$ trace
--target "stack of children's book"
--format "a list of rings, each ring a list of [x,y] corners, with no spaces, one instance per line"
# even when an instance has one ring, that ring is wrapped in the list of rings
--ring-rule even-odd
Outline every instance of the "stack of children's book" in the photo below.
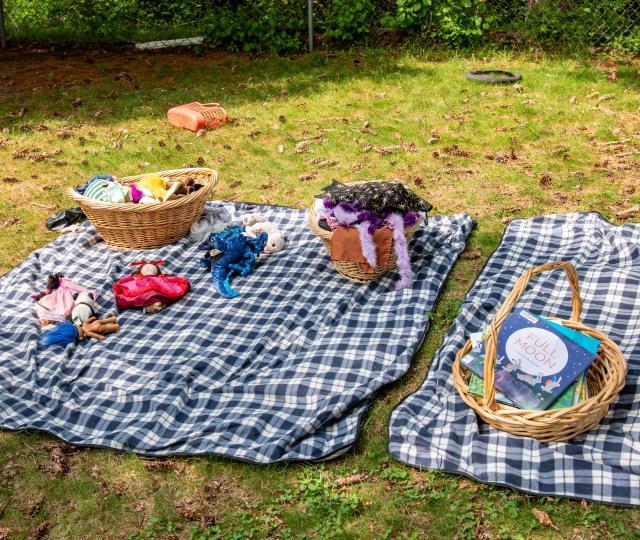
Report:
[[[498,336],[495,372],[496,402],[523,409],[543,410],[569,407],[588,397],[586,381],[586,373],[598,352],[600,341],[592,337],[521,309],[517,309],[505,319]],[[470,336],[474,348],[460,360],[472,373],[469,383],[469,392],[479,396],[483,396],[483,387],[485,348],[485,333],[479,332]]]

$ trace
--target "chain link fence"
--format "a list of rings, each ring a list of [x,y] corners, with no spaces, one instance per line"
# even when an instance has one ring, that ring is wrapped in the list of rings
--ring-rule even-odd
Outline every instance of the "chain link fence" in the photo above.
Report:
[[[456,4],[455,0],[359,0],[358,4],[367,6],[368,38],[378,36],[382,27],[391,26],[399,11],[411,5],[424,9],[425,16],[409,28],[404,27],[402,33],[428,41],[436,40],[438,25],[450,22],[447,11],[476,15],[481,21],[475,42],[484,43],[531,44],[551,47],[560,44],[567,46],[606,46],[624,48],[640,54],[640,0],[461,0]],[[216,25],[221,18],[242,9],[244,4],[253,4],[251,0],[184,0],[0,0],[0,7],[4,14],[4,29],[7,42],[70,43],[108,44],[157,41],[158,45],[195,43],[200,40],[176,42],[171,40],[202,37],[214,46],[226,46],[224,28]],[[282,21],[292,38],[292,48],[307,48],[307,0],[266,0],[255,4],[265,5],[276,13],[282,12]],[[341,21],[336,14],[345,5],[356,4],[355,0],[313,0],[313,22],[315,35],[320,36]],[[275,35],[281,30],[270,28]],[[247,40],[251,38],[251,32],[247,30]]]

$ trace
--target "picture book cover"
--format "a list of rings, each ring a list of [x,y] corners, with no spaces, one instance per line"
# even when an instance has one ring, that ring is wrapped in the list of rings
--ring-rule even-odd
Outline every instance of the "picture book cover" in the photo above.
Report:
[[[591,365],[596,353],[592,347],[588,350],[571,339],[564,330],[560,331],[557,324],[537,317],[525,310],[520,309],[511,314],[504,322],[498,338],[498,346],[495,376],[496,389],[517,406],[526,409],[546,409]],[[479,342],[462,360],[463,364],[478,376],[483,378],[484,356],[484,343],[481,338]]]
[[[583,372],[556,400],[552,402],[548,409],[553,410],[569,407],[585,399],[586,399],[586,373]],[[484,396],[484,388],[483,379],[474,373],[472,373],[469,382],[468,387],[470,393],[479,396]],[[516,404],[501,393],[497,391],[496,396],[496,402],[506,405],[516,407]]]

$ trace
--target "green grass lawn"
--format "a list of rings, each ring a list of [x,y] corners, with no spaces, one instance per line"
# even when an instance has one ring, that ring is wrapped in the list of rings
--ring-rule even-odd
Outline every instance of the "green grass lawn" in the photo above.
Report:
[[[33,433],[0,433],[0,538],[296,538],[303,537],[379,538],[635,538],[640,530],[640,511],[546,497],[536,497],[442,473],[415,470],[395,462],[387,453],[387,425],[392,408],[425,379],[430,361],[469,287],[498,243],[507,222],[514,217],[581,210],[597,210],[610,219],[640,203],[640,151],[639,68],[620,61],[615,82],[592,61],[529,55],[450,56],[433,53],[367,52],[287,58],[250,58],[215,54],[198,56],[163,54],[149,56],[96,51],[66,56],[41,52],[0,55],[0,187],[0,274],[20,262],[29,252],[57,237],[44,228],[44,219],[55,210],[71,206],[63,190],[101,171],[123,176],[199,163],[219,170],[220,180],[214,198],[302,206],[329,180],[399,179],[433,203],[435,213],[470,212],[478,223],[463,257],[455,266],[433,314],[430,331],[407,376],[381,393],[364,419],[357,445],[344,456],[324,464],[257,466],[212,458],[146,460],[133,455],[60,446],[53,438]],[[167,107],[192,100],[222,102],[234,119],[231,124],[200,137],[169,125],[164,118]],[[486,86],[464,80],[464,70],[487,66],[522,71],[521,86]],[[554,526],[541,524],[533,510],[547,512]]]

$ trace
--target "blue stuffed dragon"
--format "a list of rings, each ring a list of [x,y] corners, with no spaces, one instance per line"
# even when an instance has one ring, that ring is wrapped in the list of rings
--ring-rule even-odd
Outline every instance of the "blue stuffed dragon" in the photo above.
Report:
[[[257,256],[264,250],[268,237],[267,233],[263,232],[255,238],[244,236],[244,228],[237,226],[233,226],[222,232],[210,234],[210,238],[200,245],[200,249],[207,249],[207,255],[199,261],[203,267],[211,270],[212,282],[219,293],[226,298],[236,298],[239,294],[231,288],[230,281],[231,277],[236,274],[243,276],[248,276],[254,267]],[[222,253],[222,257],[213,264],[209,250],[217,250]]]

